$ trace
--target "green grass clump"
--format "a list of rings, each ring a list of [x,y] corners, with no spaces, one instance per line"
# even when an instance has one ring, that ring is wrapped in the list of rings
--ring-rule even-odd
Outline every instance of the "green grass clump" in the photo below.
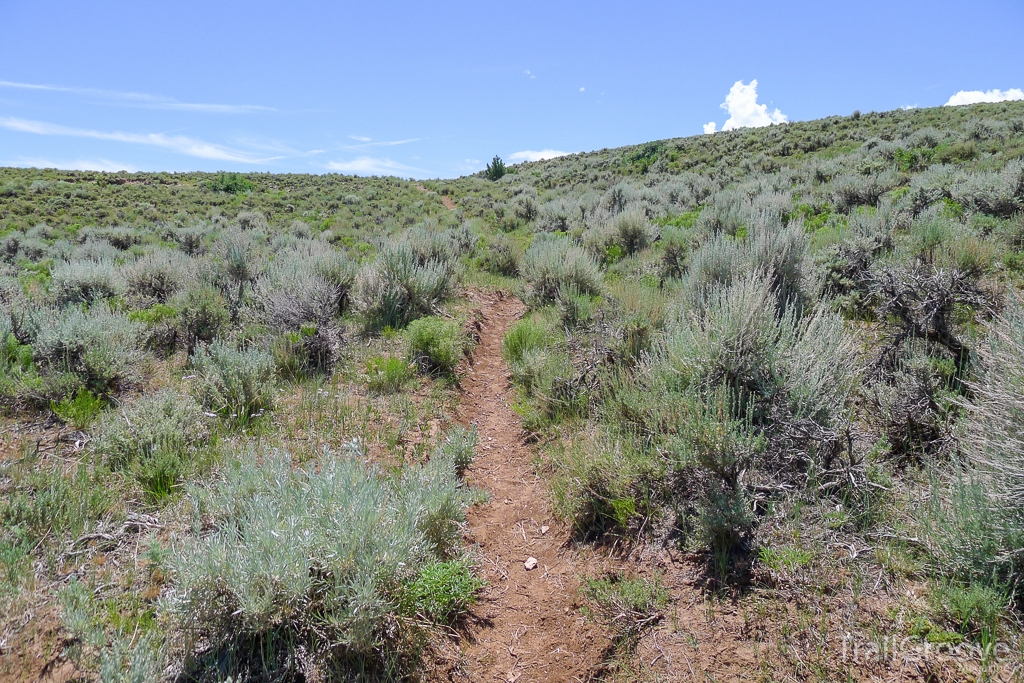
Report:
[[[67,423],[71,424],[80,429],[87,428],[97,418],[104,406],[104,401],[83,387],[72,397],[67,397],[58,402],[51,403],[51,408],[55,414]]]
[[[37,455],[32,455],[15,464],[4,466],[4,472],[12,481],[12,491],[0,499],[0,520],[6,536],[30,542],[33,546],[45,540],[64,540],[77,536],[95,522],[113,515],[122,503],[120,491],[116,481],[105,470],[83,463],[73,468],[68,473],[42,466]]]
[[[543,324],[529,320],[520,320],[514,324],[504,336],[502,346],[502,354],[507,363],[512,367],[514,373],[516,367],[524,363],[530,354],[545,348],[549,342],[547,329]]]
[[[669,600],[669,595],[659,575],[648,578],[640,576],[627,577],[617,573],[602,577],[587,579],[581,589],[581,593],[590,603],[591,615],[611,627],[616,637],[616,645],[621,648],[634,646],[640,635],[656,624]]]
[[[429,564],[421,570],[418,576],[408,584],[402,597],[402,610],[432,623],[449,624],[467,611],[470,606],[476,602],[476,594],[485,582],[472,575],[472,567],[465,558]]]
[[[367,386],[370,391],[381,394],[391,394],[399,391],[414,377],[415,365],[402,358],[394,357],[374,357],[367,360],[365,368],[367,379]]]
[[[404,332],[409,349],[410,359],[424,369],[431,372],[452,373],[464,355],[466,348],[466,339],[458,322],[437,317],[429,316],[413,321]]]

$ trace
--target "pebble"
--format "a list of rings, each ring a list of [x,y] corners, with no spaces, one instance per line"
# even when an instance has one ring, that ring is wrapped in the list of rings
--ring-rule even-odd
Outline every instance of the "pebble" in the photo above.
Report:
[[[538,560],[533,557],[529,557],[524,564],[525,569],[528,571],[535,569],[538,565]]]

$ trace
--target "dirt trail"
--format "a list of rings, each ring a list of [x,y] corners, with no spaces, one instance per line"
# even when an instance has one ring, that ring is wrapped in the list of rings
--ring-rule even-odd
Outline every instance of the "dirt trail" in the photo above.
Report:
[[[609,642],[600,628],[583,620],[578,609],[577,577],[580,572],[569,544],[568,530],[553,518],[545,487],[533,470],[531,448],[524,444],[520,421],[510,407],[514,389],[500,352],[503,334],[523,314],[523,305],[517,300],[497,294],[479,294],[483,317],[480,342],[462,386],[459,418],[462,423],[476,425],[480,439],[476,458],[467,476],[471,484],[489,491],[490,501],[469,511],[469,541],[478,544],[483,558],[482,574],[489,584],[471,614],[464,670],[453,679],[477,681],[506,681],[512,683],[583,681],[598,668]],[[523,564],[530,558],[536,558],[537,567],[528,571]]]

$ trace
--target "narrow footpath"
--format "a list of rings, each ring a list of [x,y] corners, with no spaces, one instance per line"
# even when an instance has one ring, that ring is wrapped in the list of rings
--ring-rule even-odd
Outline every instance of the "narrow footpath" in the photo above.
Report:
[[[500,352],[504,333],[524,312],[522,303],[511,297],[481,292],[479,303],[483,311],[482,329],[472,365],[463,381],[458,418],[461,423],[478,427],[479,445],[474,463],[466,475],[471,485],[488,490],[490,501],[469,510],[468,542],[478,544],[483,561],[481,572],[488,584],[470,617],[463,670],[452,680],[560,683],[564,681],[586,681],[599,667],[609,642],[602,629],[580,616],[577,587],[581,571],[570,543],[568,530],[553,517],[545,485],[534,472],[532,450],[526,443],[519,419],[509,406],[515,395],[509,372]]]

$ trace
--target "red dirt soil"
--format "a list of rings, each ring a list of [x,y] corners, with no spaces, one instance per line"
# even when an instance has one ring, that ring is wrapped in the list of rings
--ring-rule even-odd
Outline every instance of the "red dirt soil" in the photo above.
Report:
[[[483,311],[480,341],[471,367],[462,382],[463,393],[458,414],[460,423],[476,426],[480,435],[476,458],[467,475],[470,485],[489,491],[490,501],[469,510],[468,541],[479,546],[483,576],[488,584],[470,617],[462,671],[450,674],[453,680],[527,682],[587,680],[601,665],[610,643],[601,627],[585,621],[579,611],[577,559],[570,546],[568,529],[555,519],[549,505],[545,486],[533,470],[531,449],[525,443],[520,421],[509,405],[514,393],[509,374],[501,355],[501,342],[506,331],[525,311],[520,301],[497,294],[478,294]],[[528,571],[523,564],[530,558],[536,558],[537,567]]]

